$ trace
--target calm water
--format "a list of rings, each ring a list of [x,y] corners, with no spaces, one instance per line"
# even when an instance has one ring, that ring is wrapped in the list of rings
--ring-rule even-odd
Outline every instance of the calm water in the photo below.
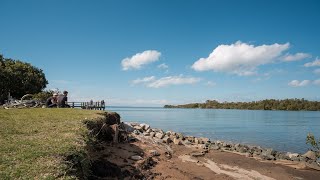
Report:
[[[265,147],[272,148],[279,151],[284,151],[304,153],[308,150],[308,145],[304,144],[308,132],[312,132],[316,137],[320,137],[320,112],[302,111],[271,111],[249,110],[193,109],[176,109],[154,108],[113,107],[108,107],[107,110],[118,112],[120,114],[122,121],[146,123],[150,124],[154,128],[160,128],[166,131],[171,130],[188,135],[207,137],[213,140],[221,140],[235,142],[252,145],[258,145]]]

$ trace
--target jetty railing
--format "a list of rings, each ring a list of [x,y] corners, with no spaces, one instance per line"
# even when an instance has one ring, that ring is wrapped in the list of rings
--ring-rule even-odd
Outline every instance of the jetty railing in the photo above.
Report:
[[[105,110],[105,105],[104,101],[100,101],[102,102],[68,102],[68,105],[72,108],[90,109],[91,110]]]

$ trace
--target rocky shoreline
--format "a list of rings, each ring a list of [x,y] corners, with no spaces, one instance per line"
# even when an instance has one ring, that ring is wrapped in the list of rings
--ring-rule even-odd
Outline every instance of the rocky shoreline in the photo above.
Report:
[[[253,146],[236,143],[232,143],[216,140],[217,141],[212,141],[208,138],[203,137],[185,136],[183,134],[171,131],[167,131],[165,132],[161,129],[153,128],[149,125],[144,123],[128,122],[124,122],[125,127],[127,132],[131,132],[137,136],[142,136],[148,138],[150,138],[159,143],[163,143],[168,144],[172,143],[178,145],[190,147],[194,147],[202,150],[200,153],[190,154],[195,157],[205,155],[208,151],[213,150],[218,150],[227,152],[236,153],[245,156],[249,158],[253,158],[261,160],[272,161],[291,161],[303,164],[308,167],[316,170],[320,170],[320,162],[316,156],[316,152],[312,151],[309,151],[304,154],[295,153],[287,152],[281,152],[274,150],[271,148],[265,148],[258,146]]]

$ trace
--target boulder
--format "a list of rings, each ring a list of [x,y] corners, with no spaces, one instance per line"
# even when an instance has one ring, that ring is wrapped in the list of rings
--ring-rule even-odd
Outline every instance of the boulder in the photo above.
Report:
[[[162,133],[158,132],[155,134],[155,138],[156,137],[160,139],[162,139],[165,135]]]
[[[217,150],[221,149],[220,148],[219,146],[215,144],[215,145],[210,146],[210,149]]]
[[[134,126],[135,129],[141,132],[143,132],[143,128],[140,126]]]
[[[146,136],[150,136],[150,133],[144,132],[143,135]]]
[[[136,129],[132,126],[130,125],[132,124],[125,122],[121,125],[123,125],[124,129],[126,132],[130,132],[130,133],[134,131]]]
[[[316,154],[314,151],[310,151],[309,149],[309,151],[302,155],[302,157],[305,157],[312,160],[316,160],[317,159]]]
[[[153,132],[151,128],[150,127],[149,129],[145,131],[148,133],[149,133]]]
[[[138,160],[142,160],[143,158],[141,156],[135,155],[133,156],[131,156],[130,159],[138,161]]]
[[[151,138],[155,137],[156,132],[155,134],[155,132],[150,132],[150,136]]]
[[[169,144],[171,141],[170,137],[166,136],[165,135],[162,139],[164,143],[165,143]]]
[[[200,139],[198,138],[194,138],[194,143],[197,144],[201,144],[202,143]]]
[[[150,150],[149,152],[152,157],[155,156],[160,156],[160,153],[158,151],[154,150]]]
[[[196,152],[189,154],[194,157],[200,157],[205,155],[205,153],[203,152]]]
[[[150,129],[150,125],[143,123],[139,125],[141,126],[140,127],[144,130],[146,131],[146,130]]]
[[[310,163],[305,163],[307,167],[308,167],[312,169],[314,169],[320,171],[320,164],[317,162],[314,161]]]
[[[286,152],[288,153],[286,154],[289,158],[290,160],[295,161],[300,161],[300,157],[299,159],[300,155],[297,153]]]
[[[178,145],[182,145],[182,143],[180,139],[174,138],[173,141],[174,144]]]

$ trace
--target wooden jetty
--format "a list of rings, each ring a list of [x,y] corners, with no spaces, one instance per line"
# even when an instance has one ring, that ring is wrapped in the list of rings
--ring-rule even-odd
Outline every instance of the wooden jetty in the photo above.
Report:
[[[90,109],[91,110],[105,110],[105,105],[104,101],[96,102],[92,102],[92,101],[90,102],[68,102],[68,105],[72,108]]]

